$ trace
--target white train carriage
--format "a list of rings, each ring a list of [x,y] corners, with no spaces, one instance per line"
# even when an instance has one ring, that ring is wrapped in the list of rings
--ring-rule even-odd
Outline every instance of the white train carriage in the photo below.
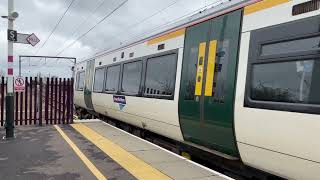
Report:
[[[319,179],[320,175],[320,102],[320,0],[255,0],[241,1],[236,0],[205,11],[179,22],[164,30],[160,30],[153,36],[141,39],[110,51],[101,53],[76,65],[75,105],[86,110],[117,119],[124,122],[221,156],[232,161],[236,161],[278,176],[291,179]]]

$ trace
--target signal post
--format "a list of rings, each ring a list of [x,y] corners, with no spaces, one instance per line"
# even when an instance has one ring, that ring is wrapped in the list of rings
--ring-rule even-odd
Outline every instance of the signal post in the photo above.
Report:
[[[13,138],[14,136],[14,100],[13,81],[13,59],[14,61],[13,54],[13,44],[17,37],[17,32],[13,30],[13,21],[18,17],[18,13],[17,13],[13,11],[14,7],[14,0],[8,0],[8,16],[3,18],[8,18],[8,57],[7,78],[7,84],[6,105],[6,119],[5,124],[6,134],[6,138]]]

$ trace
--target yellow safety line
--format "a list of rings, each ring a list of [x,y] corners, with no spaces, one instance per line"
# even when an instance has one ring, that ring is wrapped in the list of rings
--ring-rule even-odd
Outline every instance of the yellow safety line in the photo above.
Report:
[[[254,4],[248,6],[244,8],[244,15],[246,15],[262,10],[269,8],[285,3],[289,2],[291,0],[265,0],[258,2]]]
[[[212,96],[213,85],[215,69],[216,57],[217,44],[217,40],[212,40],[211,42],[210,40],[209,49],[208,61],[207,68],[206,80],[205,91],[205,96]]]
[[[88,168],[96,177],[99,180],[107,180],[107,179],[95,166],[81,151],[72,141],[62,130],[59,126],[55,125],[54,126],[60,134],[64,139],[70,146],[79,157],[84,163]]]
[[[90,141],[94,144],[125,169],[138,179],[153,180],[162,180],[171,179],[171,178],[161,172],[145,162],[139,159],[135,156],[125,150],[121,147],[104,137],[85,125],[80,123],[81,124],[72,124],[71,126]]]
[[[167,40],[180,36],[184,35],[185,33],[185,28],[178,30],[164,35],[159,37],[157,37],[148,41],[147,44],[147,45],[151,45]]]

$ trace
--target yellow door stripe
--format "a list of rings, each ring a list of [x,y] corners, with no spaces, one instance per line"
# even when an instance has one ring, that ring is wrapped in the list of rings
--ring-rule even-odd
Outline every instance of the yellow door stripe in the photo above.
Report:
[[[269,8],[285,3],[289,2],[291,0],[265,0],[258,2],[254,4],[248,6],[244,8],[244,15],[247,15],[261,10]]]
[[[150,40],[147,43],[147,45],[151,45],[167,40],[180,36],[184,35],[185,33],[185,28],[178,30],[164,35]]]
[[[71,126],[75,129],[81,134],[94,144],[110,157],[128,171],[134,176],[138,179],[142,179],[163,180],[170,179],[168,176],[162,173],[161,172],[150,165],[139,159],[135,156],[125,150],[121,147],[109,140],[83,124],[72,124]]]
[[[212,40],[211,42],[210,40],[209,48],[208,61],[207,68],[206,79],[205,92],[205,96],[212,96],[213,85],[215,69],[216,56],[217,44],[217,40]]]
[[[197,96],[201,96],[202,92],[203,73],[204,69],[205,56],[206,50],[206,42],[203,42],[199,44],[198,60],[197,67],[196,80],[195,91],[195,95]]]
[[[81,151],[72,141],[62,130],[59,126],[55,125],[54,126],[56,129],[64,139],[74,151],[78,156],[84,163],[88,168],[96,177],[99,180],[107,180],[107,179],[95,166]]]

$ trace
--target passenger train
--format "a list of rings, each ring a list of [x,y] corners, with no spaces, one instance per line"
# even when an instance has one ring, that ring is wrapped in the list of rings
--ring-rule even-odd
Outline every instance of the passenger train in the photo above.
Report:
[[[154,133],[188,146],[208,152],[214,156],[221,157],[227,161],[235,162],[279,177],[291,179],[320,179],[320,9],[320,0],[234,0],[216,7],[210,8],[162,29],[156,30],[153,35],[139,39],[108,51],[100,53],[76,65],[76,74],[74,100],[77,110],[108,117]]]

